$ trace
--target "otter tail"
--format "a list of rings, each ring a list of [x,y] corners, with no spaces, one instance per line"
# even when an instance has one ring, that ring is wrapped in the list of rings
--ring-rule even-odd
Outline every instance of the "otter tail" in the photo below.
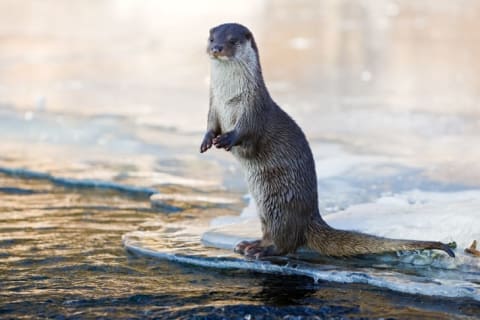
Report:
[[[322,219],[316,219],[309,225],[306,237],[307,239],[307,246],[311,249],[323,255],[334,256],[338,257],[391,252],[406,250],[436,249],[445,251],[449,256],[454,257],[455,255],[451,248],[441,242],[429,241],[403,240],[389,239],[350,231],[338,230],[328,226]]]

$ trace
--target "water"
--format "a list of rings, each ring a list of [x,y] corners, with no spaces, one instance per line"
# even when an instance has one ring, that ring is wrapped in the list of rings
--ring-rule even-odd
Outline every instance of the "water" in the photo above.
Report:
[[[219,1],[200,2],[102,1],[74,4],[51,0],[39,2],[0,1],[0,14],[0,260],[0,318],[80,318],[93,317],[122,318],[280,318],[292,316],[446,319],[479,316],[480,259],[463,254],[463,249],[480,236],[478,226],[480,174],[478,139],[480,133],[479,72],[480,37],[477,33],[480,9],[476,1],[379,1],[307,1],[302,3],[255,1],[230,4]],[[203,52],[208,28],[226,20],[243,22],[252,28],[260,48],[266,80],[274,98],[296,119],[308,136],[316,160],[319,183],[320,206],[326,219],[334,226],[388,236],[458,242],[457,258],[453,261],[439,253],[424,253],[368,259],[304,261],[280,259],[258,263],[246,261],[220,246],[231,247],[235,235],[255,237],[259,231],[239,167],[228,153],[217,151],[198,154],[208,106],[208,61]]]

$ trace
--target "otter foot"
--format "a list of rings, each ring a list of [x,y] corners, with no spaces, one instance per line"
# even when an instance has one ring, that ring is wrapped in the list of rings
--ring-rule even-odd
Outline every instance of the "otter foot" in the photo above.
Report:
[[[267,256],[272,256],[277,255],[275,247],[273,244],[269,244],[265,245],[265,242],[261,240],[257,240],[253,241],[243,241],[237,244],[235,248],[234,247],[234,252],[242,254],[248,258],[258,259]]]
[[[244,254],[247,247],[249,247],[253,245],[259,245],[261,244],[261,240],[249,241],[245,241],[247,240],[239,242],[235,247],[234,250],[235,253]]]

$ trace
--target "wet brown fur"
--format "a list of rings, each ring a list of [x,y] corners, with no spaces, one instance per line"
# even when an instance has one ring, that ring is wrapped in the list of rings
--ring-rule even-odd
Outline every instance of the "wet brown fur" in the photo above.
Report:
[[[316,174],[313,156],[306,138],[299,126],[271,98],[263,80],[257,47],[250,31],[242,25],[231,23],[218,26],[211,30],[207,51],[212,59],[212,70],[210,94],[210,104],[206,133],[200,149],[203,153],[213,146],[230,151],[237,158],[244,169],[250,192],[255,200],[262,225],[263,238],[259,241],[241,243],[237,245],[236,251],[252,257],[293,253],[300,247],[306,246],[324,255],[333,256],[347,256],[391,252],[401,250],[434,249],[443,250],[453,257],[455,253],[442,242],[388,239],[350,231],[338,230],[331,227],[322,219],[318,207]]]

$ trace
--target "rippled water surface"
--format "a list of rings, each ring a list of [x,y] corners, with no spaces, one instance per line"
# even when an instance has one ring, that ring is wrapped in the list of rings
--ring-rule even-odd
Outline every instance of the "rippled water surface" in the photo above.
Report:
[[[476,318],[480,312],[480,259],[464,254],[463,249],[480,236],[478,214],[480,207],[480,95],[480,38],[479,33],[480,4],[476,1],[264,1],[177,1],[173,3],[118,0],[86,2],[0,0],[0,243],[0,318],[196,318],[270,319],[291,316],[338,318]],[[208,61],[203,51],[209,28],[224,21],[241,21],[253,30],[260,48],[266,81],[275,100],[298,121],[309,139],[316,160],[321,210],[331,225],[393,237],[425,238],[457,243],[455,261],[435,252],[369,259],[300,261],[295,258],[255,263],[234,255],[227,248],[236,236],[257,236],[257,226],[240,169],[227,152],[213,150],[202,156],[198,152],[208,108]]]

